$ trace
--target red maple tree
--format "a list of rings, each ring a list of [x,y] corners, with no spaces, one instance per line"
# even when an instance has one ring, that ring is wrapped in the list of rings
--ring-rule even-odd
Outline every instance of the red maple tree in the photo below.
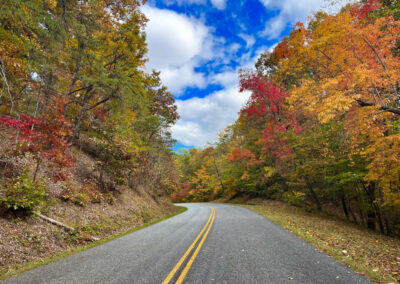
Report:
[[[13,128],[18,130],[18,137],[13,137],[15,140],[15,147],[12,152],[15,155],[21,155],[27,153],[31,153],[36,163],[36,167],[33,179],[36,179],[40,164],[44,161],[52,163],[56,168],[52,177],[55,180],[64,180],[68,174],[64,172],[64,168],[74,167],[74,160],[72,156],[66,152],[71,144],[68,140],[72,133],[71,128],[71,124],[64,118],[63,113],[65,102],[61,100],[54,100],[52,105],[45,110],[41,118],[35,118],[25,114],[20,114],[18,118],[8,116],[0,117],[0,124]]]
[[[246,114],[249,116],[255,115],[265,117],[265,127],[263,131],[264,144],[264,148],[270,152],[273,156],[278,157],[286,154],[290,149],[283,147],[284,142],[281,138],[281,134],[290,130],[293,130],[297,135],[302,130],[297,119],[296,114],[293,110],[289,110],[285,105],[285,100],[291,95],[282,87],[277,86],[267,78],[258,73],[250,72],[242,72],[240,75],[240,91],[250,91],[251,95],[244,107],[241,110],[241,115]]]

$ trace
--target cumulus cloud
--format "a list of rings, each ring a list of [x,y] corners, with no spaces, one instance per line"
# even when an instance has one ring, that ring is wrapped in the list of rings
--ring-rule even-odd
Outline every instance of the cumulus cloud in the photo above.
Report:
[[[262,33],[270,39],[276,39],[280,37],[285,28],[289,25],[294,25],[297,21],[308,22],[308,17],[312,15],[312,12],[323,10],[331,13],[333,12],[337,12],[340,7],[347,3],[352,2],[351,0],[340,0],[335,3],[337,4],[331,5],[327,0],[282,0],[278,1],[272,0],[260,0],[266,9],[276,11],[277,15],[269,20],[267,21],[265,31]]]
[[[229,69],[225,71],[215,74],[210,74],[208,79],[210,83],[222,86],[226,88],[228,88],[234,86],[238,84],[238,71],[236,70],[231,70]]]
[[[215,40],[212,35],[209,28],[199,20],[182,15],[170,10],[159,9],[149,6],[145,6],[142,11],[149,19],[146,29],[149,54],[148,52],[149,61],[147,66],[148,70],[153,68],[161,71],[161,78],[163,82],[174,94],[179,95],[186,87],[194,87],[203,88],[205,84],[204,74],[196,72],[195,68],[201,65],[202,62],[209,60],[213,57],[212,47]]]
[[[217,72],[196,72],[196,68],[207,62],[218,66],[225,65],[223,61],[235,59],[241,45],[237,43],[226,44],[224,38],[217,38],[212,35],[212,29],[199,20],[172,11],[155,8],[151,6],[145,6],[143,11],[149,19],[146,30],[149,53],[148,69],[156,69],[161,71],[161,78],[163,82],[174,94],[179,96],[187,87],[204,88],[211,84],[222,86],[223,90],[215,92],[203,98],[194,97],[187,100],[177,100],[178,111],[181,118],[172,128],[173,137],[184,145],[202,147],[208,142],[215,142],[217,133],[236,120],[238,112],[249,95],[238,92],[238,76],[237,69],[225,68],[220,71],[220,67],[216,68]],[[226,1],[212,1],[221,9]],[[247,53],[245,57],[239,58],[240,62],[247,63],[249,55]],[[253,45],[251,37],[246,37],[247,45]]]
[[[146,29],[149,52],[149,62],[147,68],[160,70],[163,83],[177,96],[183,93],[187,87],[205,88],[209,85],[220,85],[223,89],[202,98],[196,97],[185,100],[177,99],[178,112],[181,118],[172,128],[173,137],[183,145],[190,146],[203,147],[208,142],[215,142],[217,138],[217,133],[236,120],[240,109],[249,97],[249,93],[238,93],[238,68],[251,68],[261,53],[274,47],[274,45],[262,46],[256,45],[254,36],[245,33],[237,34],[244,42],[228,42],[223,38],[213,36],[214,28],[206,26],[203,21],[170,10],[160,9],[148,5],[142,10],[150,20]],[[276,11],[276,16],[267,23],[265,33],[269,38],[278,40],[285,27],[300,20],[305,21],[313,9],[318,10],[324,2],[320,0],[306,0],[302,1],[286,0],[277,1],[269,0],[261,0],[267,9]],[[219,9],[225,9],[227,0],[170,0],[171,3],[204,5],[210,3]],[[241,66],[236,68],[230,66]],[[235,61],[235,65],[230,64]]]
[[[217,134],[230,124],[234,123],[242,106],[246,102],[250,95],[248,92],[239,93],[238,72],[239,68],[251,68],[254,64],[259,55],[264,50],[268,47],[260,47],[252,58],[246,54],[239,60],[242,64],[237,69],[232,69],[228,68],[218,73],[209,74],[207,81],[212,84],[216,84],[222,86],[223,90],[215,92],[210,95],[203,98],[199,98],[195,97],[187,100],[177,100],[178,111],[181,118],[172,129],[173,136],[183,145],[201,147],[205,146],[207,142],[214,143],[217,139]]]
[[[232,87],[216,92],[204,98],[199,98],[195,97],[187,100],[177,100],[178,109],[181,119],[172,128],[173,137],[185,145],[190,146],[203,147],[208,142],[215,142],[217,138],[217,133],[221,131],[228,125],[234,122],[237,118],[237,113],[248,98],[250,94],[238,92],[238,87]]]

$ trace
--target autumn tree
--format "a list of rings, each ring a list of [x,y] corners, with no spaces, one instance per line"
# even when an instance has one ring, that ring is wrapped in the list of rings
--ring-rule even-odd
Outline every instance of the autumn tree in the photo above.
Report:
[[[399,38],[400,30],[398,1],[368,0],[346,5],[337,15],[330,15],[324,12],[317,12],[306,27],[303,23],[296,23],[288,36],[282,38],[272,51],[267,51],[260,56],[253,71],[242,71],[239,76],[241,90],[250,92],[250,98],[243,107],[236,122],[230,128],[229,135],[220,140],[228,151],[225,162],[221,164],[226,195],[231,197],[240,194],[278,198],[294,204],[328,210],[333,206],[342,208],[343,215],[351,221],[385,233],[399,232],[400,201],[399,190],[400,186],[399,119],[400,111],[399,98]],[[190,153],[186,158],[192,160]],[[197,165],[203,165],[202,159]]]
[[[73,161],[69,157],[71,147],[78,146],[80,150],[85,141],[91,144],[93,149],[88,153],[97,161],[97,183],[102,190],[107,187],[105,177],[115,185],[128,185],[133,188],[144,184],[161,194],[175,186],[176,176],[168,165],[172,162],[174,141],[169,130],[178,118],[174,97],[161,82],[159,72],[148,73],[144,71],[147,58],[146,34],[144,30],[147,20],[141,10],[142,1],[131,0],[93,1],[24,0],[6,1],[2,5],[0,13],[0,110],[3,124],[18,129],[20,139],[26,139],[25,143],[38,165],[57,163],[60,172],[70,164],[61,162]]]

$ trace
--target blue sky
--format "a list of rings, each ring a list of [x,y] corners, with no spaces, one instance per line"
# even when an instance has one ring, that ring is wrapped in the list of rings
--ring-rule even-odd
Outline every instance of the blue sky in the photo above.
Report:
[[[179,141],[177,147],[201,147],[216,141],[217,134],[236,120],[238,111],[250,95],[238,93],[238,69],[243,68],[252,68],[261,52],[272,49],[297,21],[307,22],[308,17],[315,11],[322,9],[333,13],[339,5],[331,9],[325,0],[149,0],[142,10],[149,19],[146,29],[149,52],[149,60],[147,68],[161,71],[161,78],[163,82],[176,97],[180,119],[172,129],[173,137]]]

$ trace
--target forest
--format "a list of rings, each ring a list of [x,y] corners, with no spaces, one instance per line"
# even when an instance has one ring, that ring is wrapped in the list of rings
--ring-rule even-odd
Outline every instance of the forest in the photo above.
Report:
[[[172,194],[172,200],[182,202],[205,201],[242,196],[277,199],[310,211],[327,211],[360,225],[387,234],[400,235],[400,8],[399,1],[367,0],[345,6],[334,16],[320,11],[314,15],[307,26],[301,23],[295,24],[289,35],[281,40],[272,51],[266,51],[258,59],[254,69],[241,70],[239,76],[240,91],[251,95],[240,111],[238,120],[220,133],[217,142],[201,149],[180,150],[175,160],[182,188]]]
[[[146,72],[147,52],[145,27],[147,20],[141,10],[142,1],[126,0],[100,1],[4,0],[0,12],[0,122],[3,146],[0,158],[1,212],[12,211],[28,214],[37,213],[51,196],[80,205],[102,202],[113,203],[121,190],[143,187],[153,196],[171,196],[174,202],[196,202],[243,196],[277,199],[310,211],[328,211],[352,222],[388,234],[400,235],[400,9],[398,1],[370,0],[346,5],[335,16],[318,11],[306,26],[300,22],[270,51],[265,51],[258,59],[254,69],[244,69],[239,72],[239,88],[251,96],[240,111],[238,119],[221,133],[217,142],[202,149],[172,151],[175,143],[170,132],[171,127],[179,118],[174,97],[162,83],[158,71]],[[71,186],[70,180],[77,172],[82,175],[77,151],[83,151],[95,161],[91,175],[81,177],[80,186]],[[63,191],[56,190],[61,183]]]
[[[377,283],[393,283],[400,280],[400,2],[396,0],[356,0],[331,14],[321,11],[315,13],[304,23],[299,22],[275,45],[260,54],[259,47],[267,46],[257,31],[257,44],[243,40],[243,54],[259,54],[252,67],[238,71],[234,98],[248,98],[233,122],[218,134],[217,140],[202,147],[176,149],[184,140],[175,140],[174,127],[184,120],[185,112],[179,112],[185,100],[200,99],[201,88],[186,88],[184,96],[172,88],[159,70],[150,70],[151,38],[147,8],[176,21],[172,27],[194,30],[193,35],[202,36],[207,48],[197,50],[208,54],[215,26],[194,18],[198,7],[207,5],[211,16],[233,14],[214,3],[226,3],[227,7],[235,1],[190,1],[193,15],[183,15],[183,1],[176,1],[173,8],[163,2],[135,0],[0,0],[0,280],[126,235],[108,246],[109,251],[101,249],[106,257],[75,257],[82,260],[77,266],[85,277],[105,275],[114,282],[126,276],[142,277],[140,272],[164,279],[171,270],[185,276],[204,243],[215,241],[208,263],[196,263],[200,267],[235,264],[227,260],[231,254],[244,262],[236,262],[239,268],[216,273],[233,277],[253,264],[260,265],[259,271],[283,276],[278,282],[297,279],[284,262],[295,262],[292,270],[305,265],[300,277],[319,276],[332,269],[294,247],[291,232],[311,244],[307,250],[320,256],[323,252]],[[207,80],[230,73],[206,57],[197,62],[203,69],[216,69],[207,73]],[[133,232],[171,217],[175,218],[140,231],[142,238],[136,238]],[[263,268],[269,263],[278,266],[274,274]],[[174,205],[174,203],[215,202],[211,204]],[[330,282],[342,281],[335,270]],[[273,246],[280,254],[262,253]],[[175,258],[188,249],[174,269]],[[265,1],[252,1],[267,11]],[[275,230],[277,243],[273,242],[270,233]],[[255,229],[255,224],[262,224],[264,231]],[[228,39],[236,42],[244,34]],[[49,268],[59,274],[67,271]],[[218,203],[237,203],[242,207]],[[71,269],[69,276],[80,275]],[[185,267],[179,268],[188,255]],[[38,273],[40,277],[50,277],[45,273]],[[211,81],[209,90],[215,91]]]
[[[133,0],[93,1],[19,0],[3,0],[0,5],[0,123],[2,135],[2,144],[6,146],[0,157],[1,185],[0,205],[4,209],[24,212],[30,214],[43,204],[49,194],[80,204],[109,200],[113,201],[121,185],[133,188],[144,185],[151,189],[153,195],[164,195],[176,185],[175,174],[169,166],[172,162],[173,156],[171,148],[174,142],[168,129],[178,118],[174,97],[162,84],[158,72],[146,73],[147,49],[144,28],[147,20],[140,10],[142,2]],[[81,177],[81,187],[73,190],[68,184],[72,171],[78,171],[76,149],[82,150],[95,160],[94,174]],[[56,195],[50,184],[64,184],[65,191]],[[23,157],[29,161],[21,164]]]

